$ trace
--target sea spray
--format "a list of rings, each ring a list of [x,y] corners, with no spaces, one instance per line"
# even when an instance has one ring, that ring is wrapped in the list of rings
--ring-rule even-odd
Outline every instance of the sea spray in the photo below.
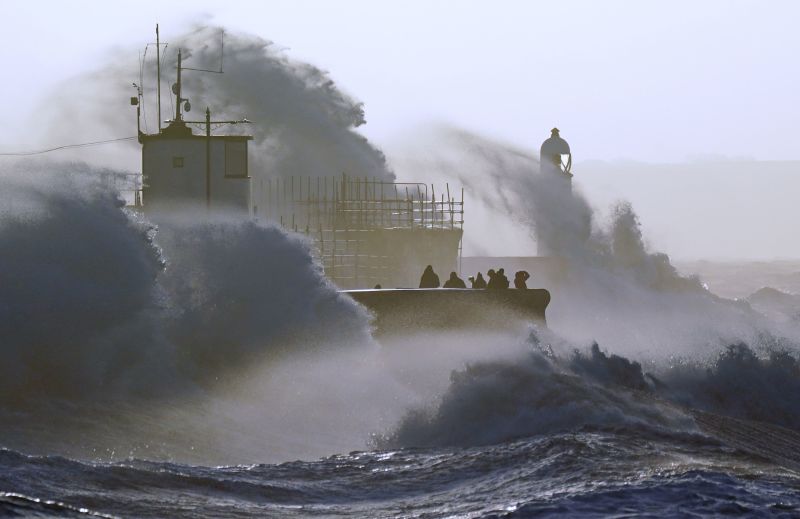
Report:
[[[4,177],[3,206],[8,209],[0,222],[0,241],[4,245],[3,266],[4,307],[2,329],[5,371],[0,388],[8,396],[21,397],[25,388],[52,396],[107,395],[127,386],[150,392],[162,384],[193,383],[215,379],[227,366],[236,366],[294,343],[296,348],[330,342],[331,337],[350,343],[369,340],[368,315],[352,301],[342,297],[324,277],[305,242],[278,229],[253,222],[184,214],[180,220],[161,219],[157,226],[125,213],[117,194],[100,182],[101,172],[76,164],[39,165]]]
[[[99,176],[86,173],[86,168],[69,164],[54,166],[28,163],[7,168],[2,173],[0,236],[3,253],[0,257],[0,285],[3,293],[0,317],[0,345],[3,361],[0,365],[0,397],[3,401],[23,399],[29,396],[56,397],[87,397],[115,391],[146,391],[175,379],[175,358],[157,323],[157,308],[153,303],[154,285],[162,267],[161,257],[152,241],[151,227],[126,216],[116,193],[104,188]]]
[[[528,339],[530,350],[514,358],[472,363],[462,370],[453,371],[448,389],[435,406],[412,409],[393,431],[376,439],[376,445],[382,448],[433,446],[466,446],[492,444],[529,436],[551,434],[592,427],[648,427],[690,431],[694,429],[690,418],[679,409],[660,403],[648,394],[628,390],[631,383],[638,389],[649,389],[637,364],[627,373],[617,370],[614,377],[597,380],[582,374],[590,367],[575,357],[572,365],[539,339],[539,333],[534,330]],[[591,361],[593,370],[607,368],[607,358]]]
[[[470,195],[496,212],[507,214],[535,236],[563,267],[562,276],[549,280],[554,301],[548,309],[548,324],[556,333],[548,338],[561,346],[560,353],[543,356],[538,338],[533,338],[533,351],[511,361],[478,362],[453,373],[449,387],[437,404],[412,410],[398,426],[376,443],[385,447],[425,445],[473,445],[505,441],[522,436],[548,434],[592,427],[635,427],[694,430],[684,410],[696,408],[796,428],[794,403],[799,400],[797,367],[800,339],[797,327],[779,326],[743,302],[723,299],[706,290],[698,279],[679,275],[666,255],[650,251],[633,208],[624,201],[613,207],[608,223],[598,222],[592,208],[577,188],[570,191],[554,188],[558,180],[539,174],[537,158],[524,151],[463,130],[444,127],[434,131],[427,142],[436,148],[412,151],[406,165],[464,182]],[[483,230],[487,240],[492,240],[494,229]]]
[[[426,143],[434,147],[409,151],[405,165],[463,182],[473,199],[523,225],[562,266],[561,276],[544,280],[535,273],[531,283],[543,283],[554,293],[547,324],[557,333],[549,338],[562,346],[555,357],[541,355],[537,340],[535,350],[513,361],[476,363],[454,373],[450,386],[436,405],[415,409],[377,445],[465,445],[505,441],[516,437],[595,427],[643,426],[673,428],[686,421],[686,414],[676,423],[673,414],[694,408],[796,428],[791,417],[798,397],[797,357],[800,350],[800,330],[795,326],[779,326],[744,302],[723,299],[708,291],[696,278],[680,276],[665,254],[650,251],[632,205],[622,201],[611,208],[609,222],[598,221],[594,211],[579,190],[579,175],[574,190],[556,189],[557,181],[539,173],[537,158],[525,151],[464,130],[440,127],[429,134]],[[481,230],[489,242],[496,229]],[[778,391],[792,398],[778,398]]]
[[[391,427],[408,407],[434,398],[447,382],[447,373],[467,360],[487,359],[502,354],[503,346],[487,350],[488,334],[454,338],[432,334],[412,335],[386,349],[372,340],[367,312],[335,289],[324,277],[305,239],[272,226],[198,213],[140,215],[125,208],[117,193],[103,180],[111,172],[76,163],[25,162],[6,169],[2,175],[3,194],[0,240],[8,251],[3,258],[4,302],[0,405],[0,444],[33,453],[56,453],[78,458],[118,459],[130,456],[209,463],[277,461],[363,448],[372,432]]]
[[[395,177],[382,152],[355,130],[365,122],[364,106],[340,89],[325,70],[292,58],[279,45],[257,36],[224,28],[200,24],[183,33],[170,36],[162,60],[162,117],[170,120],[174,113],[174,99],[168,86],[174,83],[178,49],[182,50],[183,66],[198,69],[218,70],[223,59],[223,74],[186,71],[182,78],[182,96],[189,99],[195,110],[184,115],[186,120],[202,120],[202,110],[209,107],[213,120],[237,121],[247,117],[253,124],[226,125],[225,132],[252,134],[250,169],[255,194],[265,178],[296,176],[333,176],[342,174],[391,180]],[[98,140],[98,135],[128,136],[136,133],[135,113],[126,104],[131,94],[130,81],[142,82],[144,96],[142,130],[149,134],[157,133],[156,108],[156,68],[154,49],[149,47],[141,79],[136,72],[137,49],[119,50],[95,69],[63,82],[58,91],[81,91],[83,96],[55,96],[47,101],[45,127],[49,142],[74,142]],[[132,141],[108,150],[95,147],[90,155],[78,151],[71,155],[81,160],[119,167],[139,168],[139,146]],[[75,114],[80,114],[82,125],[74,126]],[[224,57],[222,50],[224,29]]]
[[[703,431],[695,425],[691,412],[697,409],[717,414],[800,430],[798,403],[800,399],[800,360],[797,355],[798,345],[792,351],[776,350],[760,358],[745,344],[730,345],[709,363],[694,360],[671,364],[651,365],[652,371],[645,370],[638,362],[602,350],[596,343],[587,348],[579,348],[550,333],[534,330],[527,340],[530,350],[513,358],[474,362],[451,374],[450,385],[436,403],[411,409],[395,428],[375,439],[378,448],[487,445],[510,441],[518,438],[581,431],[626,429],[640,430],[642,434],[699,434]]]
[[[158,281],[168,298],[171,314],[165,323],[166,332],[172,342],[202,376],[219,376],[219,370],[227,366],[238,367],[262,356],[316,348],[329,352],[334,344],[353,344],[370,342],[368,313],[345,296],[340,294],[324,276],[321,268],[313,259],[309,243],[298,235],[289,235],[279,228],[250,221],[227,220],[220,217],[209,219],[199,216],[189,223],[185,214],[178,220],[159,216],[157,241],[164,251],[166,266]]]
[[[469,198],[495,215],[508,215],[499,223],[495,219],[488,229],[475,222],[469,232],[481,237],[485,247],[492,245],[495,234],[509,240],[498,226],[519,225],[520,232],[534,237],[560,266],[560,275],[544,279],[535,271],[529,285],[543,284],[554,294],[547,313],[548,324],[566,338],[581,343],[597,340],[602,344],[613,345],[614,351],[642,359],[667,359],[676,355],[712,358],[721,347],[743,340],[757,349],[763,337],[772,335],[800,343],[800,328],[778,327],[744,303],[723,299],[708,291],[697,278],[679,275],[666,254],[650,251],[639,221],[631,204],[621,202],[612,207],[608,221],[600,220],[580,190],[580,169],[576,169],[573,190],[562,189],[559,180],[540,173],[537,159],[531,152],[461,129],[441,125],[429,131],[424,140],[398,157],[398,171],[427,171],[432,176],[453,179],[465,185]]]

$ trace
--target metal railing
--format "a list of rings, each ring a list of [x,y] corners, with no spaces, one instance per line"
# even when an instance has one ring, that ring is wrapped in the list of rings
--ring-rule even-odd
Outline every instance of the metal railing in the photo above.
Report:
[[[451,194],[449,184],[437,195],[435,186],[419,183],[401,183],[369,178],[350,177],[344,174],[337,177],[304,177],[264,178],[256,180],[253,187],[253,197],[258,217],[281,223],[285,227],[300,232],[314,232],[320,230],[394,228],[458,229],[463,227],[464,201],[462,188],[458,199]]]

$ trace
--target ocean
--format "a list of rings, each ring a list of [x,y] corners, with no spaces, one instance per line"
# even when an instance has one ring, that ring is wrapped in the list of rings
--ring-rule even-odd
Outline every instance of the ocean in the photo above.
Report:
[[[569,432],[525,438],[482,447],[368,451],[334,455],[315,461],[212,467],[131,459],[115,463],[82,462],[55,456],[29,456],[6,449],[0,453],[3,492],[0,496],[0,511],[4,516],[37,517],[78,517],[86,515],[134,517],[540,517],[552,516],[657,517],[733,515],[795,517],[800,513],[800,484],[796,473],[701,435],[657,433],[636,428],[585,428]]]

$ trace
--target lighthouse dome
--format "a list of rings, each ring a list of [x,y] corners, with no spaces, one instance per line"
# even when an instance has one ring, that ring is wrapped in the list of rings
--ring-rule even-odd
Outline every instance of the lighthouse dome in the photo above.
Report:
[[[552,128],[550,137],[542,143],[540,150],[540,171],[546,174],[559,173],[568,179],[572,177],[571,169],[572,163],[572,158],[570,148],[567,142],[560,136],[558,128]]]
[[[570,154],[570,149],[568,143],[562,138],[560,136],[558,128],[553,128],[551,131],[551,136],[542,143],[540,151],[540,157],[551,157],[555,155],[565,155]]]

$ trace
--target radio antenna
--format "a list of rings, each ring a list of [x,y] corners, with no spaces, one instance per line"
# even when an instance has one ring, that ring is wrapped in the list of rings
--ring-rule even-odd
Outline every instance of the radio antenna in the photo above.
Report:
[[[220,57],[219,70],[200,69],[196,68],[182,67],[183,70],[187,70],[203,72],[214,73],[219,74],[223,74],[223,68],[224,46],[224,30],[221,30],[220,33],[221,40],[220,53]]]

